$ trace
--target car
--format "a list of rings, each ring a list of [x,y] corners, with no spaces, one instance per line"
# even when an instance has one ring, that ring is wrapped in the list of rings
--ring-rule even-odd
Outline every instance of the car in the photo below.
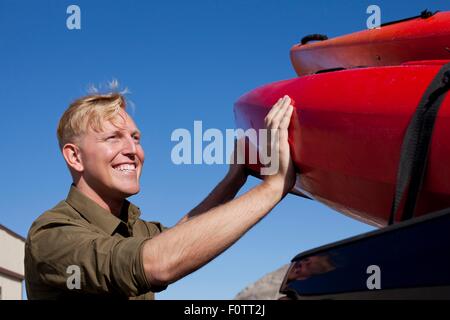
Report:
[[[284,295],[281,299],[299,300],[310,299],[450,299],[450,209],[444,209],[437,212],[405,221],[377,230],[301,253],[294,257],[281,285],[280,292]]]

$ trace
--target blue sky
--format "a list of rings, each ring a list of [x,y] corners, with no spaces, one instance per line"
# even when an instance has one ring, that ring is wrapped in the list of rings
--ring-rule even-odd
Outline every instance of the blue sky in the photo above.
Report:
[[[450,10],[450,3],[446,1],[322,1],[243,0],[159,1],[32,1],[0,0],[0,51],[1,147],[0,223],[25,236],[33,219],[66,197],[71,180],[57,146],[55,131],[59,117],[72,100],[87,93],[88,84],[100,84],[116,78],[133,93],[128,97],[135,105],[134,117],[143,134],[143,146],[146,152],[146,163],[141,181],[142,193],[130,199],[141,208],[145,220],[158,220],[169,227],[205,197],[226,173],[227,165],[173,165],[170,156],[174,143],[170,139],[172,131],[179,127],[193,130],[194,120],[202,120],[204,128],[234,129],[233,103],[240,95],[265,83],[296,77],[289,59],[289,48],[307,34],[318,33],[336,36],[364,29],[367,17],[366,8],[371,4],[380,5],[382,12],[382,22],[413,16],[426,8],[433,10]],[[333,211],[318,203],[290,195],[260,223],[231,248],[204,268],[172,285],[156,297],[160,299],[231,299],[248,284],[284,264],[301,251],[368,231],[372,228]],[[67,30],[66,25],[66,7],[76,3],[81,9],[81,30]],[[258,180],[251,178],[242,192],[257,184]]]

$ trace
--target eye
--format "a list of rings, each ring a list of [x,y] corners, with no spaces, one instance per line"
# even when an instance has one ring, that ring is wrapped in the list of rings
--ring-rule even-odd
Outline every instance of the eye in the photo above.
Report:
[[[104,140],[108,140],[106,141],[111,140],[118,138],[117,137],[117,135],[113,134],[115,135],[111,135],[109,136]]]
[[[133,138],[135,142],[139,143],[140,141],[140,136],[138,135],[134,135]]]

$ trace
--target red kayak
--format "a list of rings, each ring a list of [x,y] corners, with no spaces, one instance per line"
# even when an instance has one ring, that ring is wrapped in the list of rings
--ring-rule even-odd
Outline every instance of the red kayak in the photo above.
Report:
[[[307,43],[308,37],[304,39],[303,43],[292,47],[290,53],[292,63],[296,72],[300,76],[314,73],[324,70],[343,68],[347,69],[357,67],[400,65],[405,62],[419,60],[450,59],[450,12],[440,12],[433,14],[424,11],[421,16],[414,18],[386,24],[377,29],[366,30],[335,38],[318,42]],[[313,35],[310,39],[326,39],[318,35]]]
[[[284,95],[289,95],[296,103],[289,133],[293,159],[299,174],[294,192],[306,195],[340,212],[372,225],[383,226],[388,224],[405,131],[425,91],[446,61],[424,61],[389,67],[377,67],[346,70],[312,75],[274,83],[256,89],[242,96],[235,104],[235,112],[237,127],[245,129],[252,128],[259,129],[264,127],[264,118],[273,104]],[[428,169],[416,209],[416,216],[444,208],[450,207],[450,94],[444,96],[435,124],[428,161]],[[258,166],[250,166],[252,170],[257,170]]]

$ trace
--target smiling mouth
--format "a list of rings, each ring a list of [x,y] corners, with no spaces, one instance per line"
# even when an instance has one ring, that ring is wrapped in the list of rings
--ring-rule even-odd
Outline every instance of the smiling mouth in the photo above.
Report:
[[[121,164],[119,165],[113,166],[113,169],[121,173],[128,174],[137,172],[136,171],[136,165],[134,164]]]

